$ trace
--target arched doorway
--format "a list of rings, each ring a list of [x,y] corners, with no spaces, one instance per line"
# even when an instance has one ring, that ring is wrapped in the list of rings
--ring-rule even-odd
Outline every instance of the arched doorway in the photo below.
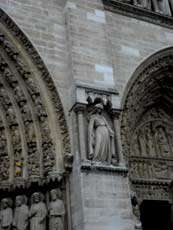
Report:
[[[150,210],[154,214],[154,209],[157,216],[161,215],[160,210],[165,210],[165,213],[170,213],[172,202],[172,196],[170,187],[170,183],[172,178],[173,166],[173,90],[173,48],[168,48],[155,54],[149,58],[139,66],[133,75],[131,80],[128,85],[123,103],[123,107],[121,129],[123,149],[129,168],[129,175],[131,190],[135,193],[138,200],[139,200],[140,215],[144,230],[150,229],[147,224],[150,222],[147,216],[147,212],[151,214]],[[164,221],[169,222],[164,229],[172,229],[171,224],[171,218],[172,214],[170,214],[168,219],[164,219],[159,225],[158,227],[164,225]],[[152,226],[158,226],[153,221]]]
[[[28,39],[13,21],[0,9],[0,199],[7,198],[9,203],[13,204],[10,208],[15,208],[15,197],[19,195],[26,195],[28,208],[32,205],[31,198],[33,193],[39,192],[40,196],[39,200],[43,200],[45,206],[48,206],[50,202],[50,191],[55,188],[57,196],[66,203],[66,177],[63,175],[67,175],[72,166],[72,158],[70,146],[70,140],[64,112],[59,96],[52,79],[40,57],[37,52]],[[65,227],[67,229],[67,221],[64,221]],[[64,210],[61,218],[64,219]]]

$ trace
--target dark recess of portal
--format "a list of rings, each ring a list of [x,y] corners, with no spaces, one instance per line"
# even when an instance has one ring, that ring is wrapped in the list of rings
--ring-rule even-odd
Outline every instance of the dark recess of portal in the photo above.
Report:
[[[173,230],[171,222],[171,205],[166,201],[143,201],[140,207],[141,219],[142,224],[143,228],[141,229],[146,230]]]

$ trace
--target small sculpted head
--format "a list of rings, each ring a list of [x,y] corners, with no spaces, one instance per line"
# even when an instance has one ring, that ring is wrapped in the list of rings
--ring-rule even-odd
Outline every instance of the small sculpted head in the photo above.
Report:
[[[58,196],[57,191],[57,190],[54,189],[50,191],[51,199],[52,201],[56,201],[57,199],[57,194]]]
[[[17,196],[15,201],[16,207],[20,207],[23,203],[23,197],[21,196]]]
[[[35,203],[39,203],[40,201],[40,194],[38,193],[34,193],[33,196],[33,202]]]
[[[5,199],[2,199],[1,203],[2,201],[2,208],[5,209],[8,207],[9,207],[9,202],[7,198],[3,198]]]

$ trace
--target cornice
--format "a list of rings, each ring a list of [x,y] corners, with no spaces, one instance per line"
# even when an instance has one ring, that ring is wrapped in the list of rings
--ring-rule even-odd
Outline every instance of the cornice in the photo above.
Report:
[[[173,17],[168,16],[144,9],[136,6],[125,3],[115,0],[103,0],[104,8],[107,12],[108,11],[115,13],[118,13],[122,15],[138,19],[144,21],[161,26],[163,26],[172,29],[173,27]]]

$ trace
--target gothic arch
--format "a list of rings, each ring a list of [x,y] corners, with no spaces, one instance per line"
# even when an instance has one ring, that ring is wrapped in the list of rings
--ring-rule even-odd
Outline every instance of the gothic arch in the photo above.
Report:
[[[173,136],[173,47],[169,47],[154,54],[146,60],[137,68],[127,86],[122,105],[121,128],[123,151],[126,161],[129,167],[129,176],[132,188],[138,195],[142,199],[158,199],[172,200],[169,190],[170,181],[172,176],[173,162],[173,150],[172,146]]]
[[[69,135],[64,113],[60,98],[52,79],[48,71],[36,50],[26,36],[7,14],[2,10],[0,10],[0,186],[4,184],[14,184],[16,180],[30,181],[41,180],[47,181],[58,177],[64,173],[66,169],[70,170],[72,161]],[[69,162],[65,161],[66,158]]]

